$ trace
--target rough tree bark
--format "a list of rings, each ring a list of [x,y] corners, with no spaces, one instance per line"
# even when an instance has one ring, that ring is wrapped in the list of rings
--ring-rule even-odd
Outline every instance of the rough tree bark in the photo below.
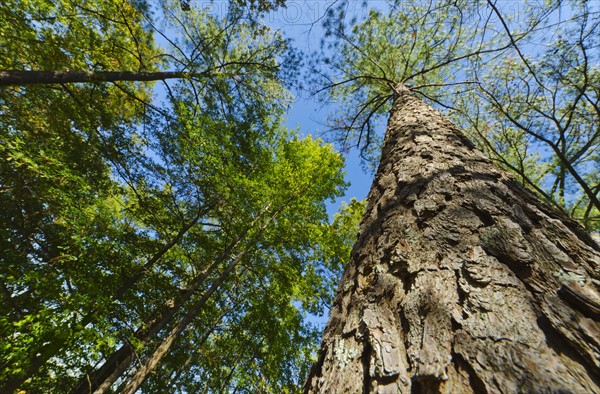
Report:
[[[400,86],[393,104],[380,164],[368,198],[368,205],[350,261],[342,278],[324,335],[318,361],[313,367],[305,387],[306,393],[405,393],[566,392],[585,393],[600,392],[600,247],[571,219],[544,204],[533,194],[524,189],[509,175],[496,167],[479,152],[451,122]]]

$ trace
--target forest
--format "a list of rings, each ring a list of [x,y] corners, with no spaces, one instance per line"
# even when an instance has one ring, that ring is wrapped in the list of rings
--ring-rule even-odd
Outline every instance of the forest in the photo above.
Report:
[[[227,0],[3,0],[0,7],[0,393],[482,393],[549,392],[600,393],[600,3],[595,0],[415,0],[357,1]],[[321,130],[288,127],[286,120],[301,95],[308,95],[325,113]],[[354,175],[344,169],[347,155],[357,153],[373,183],[364,202],[346,194]],[[302,29],[314,40],[308,44],[287,25],[272,21],[294,7],[314,16]]]

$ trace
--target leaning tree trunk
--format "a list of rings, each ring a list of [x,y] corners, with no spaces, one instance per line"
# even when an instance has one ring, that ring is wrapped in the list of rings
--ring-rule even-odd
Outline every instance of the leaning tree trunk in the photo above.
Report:
[[[33,71],[11,70],[0,71],[0,86],[15,86],[46,84],[81,83],[96,82],[140,81],[154,81],[172,79],[178,79],[202,76],[208,75],[207,73],[181,72],[171,71],[151,72],[111,71]]]
[[[305,387],[306,393],[405,393],[566,392],[585,393],[600,392],[600,247],[573,221],[542,203],[536,196],[525,190],[509,175],[492,164],[442,115],[402,88],[395,99],[390,117],[380,165],[368,199],[368,205],[351,258],[341,281],[324,336],[318,360],[312,370]]]

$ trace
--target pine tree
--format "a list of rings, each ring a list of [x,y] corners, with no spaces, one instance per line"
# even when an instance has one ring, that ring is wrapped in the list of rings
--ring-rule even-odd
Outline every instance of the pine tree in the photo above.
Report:
[[[497,168],[464,137],[460,130],[438,112],[400,86],[396,91],[385,138],[381,161],[369,195],[367,208],[351,258],[341,281],[325,332],[318,361],[311,371],[304,391],[309,393],[420,392],[468,393],[475,392],[600,392],[599,285],[600,248],[575,221],[548,206],[518,184],[511,175]]]
[[[340,282],[318,357],[304,388],[306,393],[370,393],[600,392],[600,342],[598,338],[600,315],[600,246],[585,228],[561,210],[542,200],[542,192],[525,190],[522,180],[495,165],[446,117],[428,104],[435,104],[459,120],[464,112],[479,120],[484,105],[477,101],[467,102],[490,80],[504,84],[487,65],[503,58],[523,63],[529,78],[543,80],[532,58],[548,58],[543,50],[525,53],[523,49],[535,42],[545,43],[571,28],[561,23],[551,23],[548,14],[560,11],[563,2],[550,2],[509,17],[491,1],[442,1],[393,3],[389,11],[371,11],[364,21],[347,28],[343,6],[329,17],[327,26],[331,38],[323,68],[330,97],[343,101],[332,127],[346,147],[356,143],[365,158],[377,158],[381,146],[379,163],[353,252]],[[596,19],[582,1],[568,8],[574,20]],[[595,75],[595,56],[587,68],[564,66],[574,75]],[[380,146],[377,119],[388,115],[387,128]],[[597,96],[593,88],[581,89],[592,104]],[[544,117],[544,113],[529,113],[522,108],[519,117]],[[597,24],[590,23],[580,31],[595,31]],[[515,84],[506,83],[505,89],[514,95]],[[556,86],[569,86],[569,80],[563,79]],[[540,89],[538,101],[550,90]],[[581,44],[591,49],[594,39]],[[595,118],[593,105],[586,116]],[[529,121],[524,128],[538,125]],[[553,98],[568,100],[566,95]]]

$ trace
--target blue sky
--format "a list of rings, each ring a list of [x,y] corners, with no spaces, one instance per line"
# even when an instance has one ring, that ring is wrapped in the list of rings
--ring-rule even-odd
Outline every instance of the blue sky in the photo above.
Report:
[[[335,109],[330,106],[323,106],[313,98],[309,97],[297,97],[290,110],[287,117],[287,126],[290,128],[300,128],[302,135],[309,134],[323,138],[322,134],[326,127],[324,123],[329,112]],[[353,197],[358,199],[362,199],[366,197],[371,185],[372,179],[372,175],[366,173],[362,170],[358,156],[355,150],[346,155],[346,180],[350,185],[347,190],[345,196],[337,199],[335,203],[328,204],[328,212],[330,216],[336,212],[341,201],[348,201]]]
[[[269,13],[264,20],[266,24],[282,31],[287,38],[291,38],[296,49],[307,52],[318,50],[323,32],[321,25],[321,18],[327,10],[332,1],[303,0],[295,1],[287,1],[287,7]],[[291,128],[299,128],[303,135],[309,134],[325,139],[326,123],[329,114],[336,110],[334,105],[325,105],[319,102],[306,91],[296,92],[293,104],[287,116],[287,126]],[[338,199],[333,203],[328,204],[328,213],[331,215],[336,212],[342,201],[348,201],[353,197],[360,199],[366,198],[374,176],[363,171],[357,151],[352,151],[346,155],[346,181],[350,183],[345,196]],[[366,12],[360,5],[360,0],[352,3],[357,9],[349,11],[359,14]],[[385,1],[369,1],[369,6],[384,5]]]
[[[275,29],[280,29],[286,38],[292,39],[295,48],[306,53],[318,50],[323,32],[321,19],[331,4],[336,2],[332,0],[287,0],[285,8],[280,8],[267,14],[263,20],[265,24]],[[324,134],[328,115],[336,110],[334,105],[324,105],[320,103],[306,91],[302,92],[294,91],[295,99],[287,115],[286,126],[292,129],[299,129],[302,135],[310,135],[327,140]],[[337,210],[342,201],[348,201],[352,198],[362,199],[366,197],[369,191],[373,177],[362,170],[361,164],[357,151],[346,154],[346,181],[350,183],[345,195],[334,202],[327,205],[328,212],[331,217]],[[226,14],[229,6],[228,0],[196,0],[191,2],[194,8],[206,10],[210,14],[222,16]],[[349,9],[349,14],[361,14],[366,15],[366,10],[361,5],[362,1],[350,1],[350,7],[357,7],[354,11]],[[369,0],[368,6],[379,8],[387,3],[383,0]],[[169,46],[158,34],[155,38],[160,45]]]

